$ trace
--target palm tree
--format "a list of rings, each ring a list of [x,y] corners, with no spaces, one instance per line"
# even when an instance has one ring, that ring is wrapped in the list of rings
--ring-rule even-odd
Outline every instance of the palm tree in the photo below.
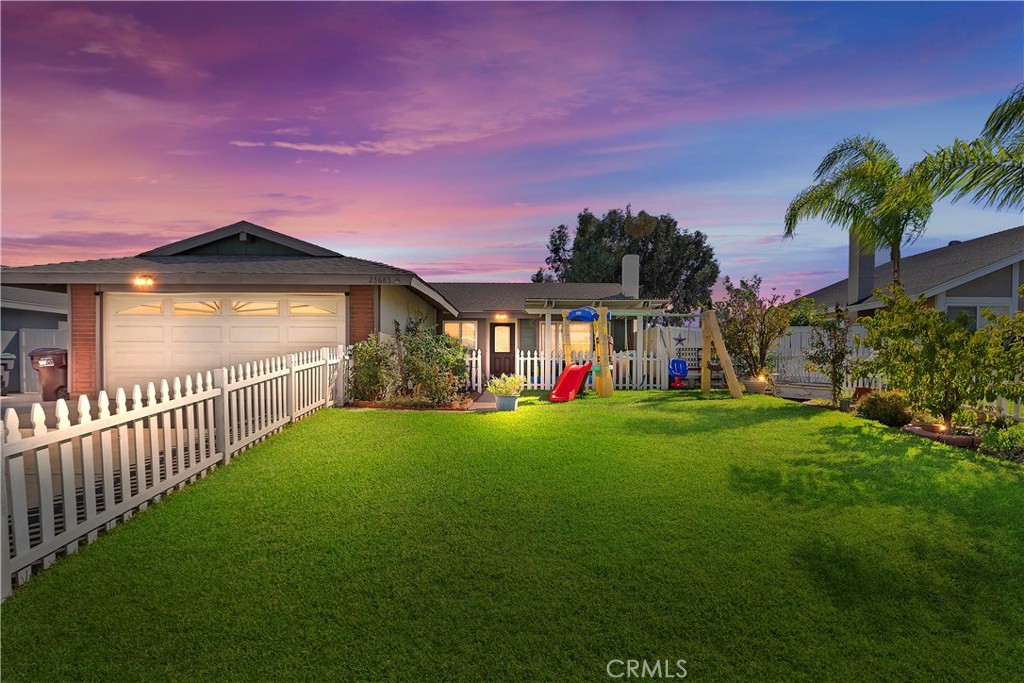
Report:
[[[1024,209],[1024,83],[1020,83],[1009,96],[998,104],[987,120],[981,137],[970,142],[957,139],[947,147],[940,147],[916,165],[912,171],[920,175],[939,197],[951,196],[953,202],[971,195],[971,202],[1002,209]]]
[[[934,194],[930,186],[919,177],[903,170],[897,158],[883,142],[868,136],[856,136],[842,141],[831,149],[814,173],[815,183],[798,194],[790,203],[785,216],[785,237],[793,237],[799,220],[818,218],[849,231],[866,250],[888,249],[891,256],[894,284],[901,285],[901,248],[922,234],[931,215]]]

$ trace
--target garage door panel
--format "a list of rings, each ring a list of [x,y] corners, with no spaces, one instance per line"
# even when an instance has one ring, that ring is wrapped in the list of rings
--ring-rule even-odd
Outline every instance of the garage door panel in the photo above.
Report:
[[[298,343],[313,344],[323,343],[328,344],[338,343],[337,341],[340,337],[338,325],[333,326],[288,327],[287,331],[287,342],[294,344]]]
[[[173,342],[194,343],[219,343],[223,341],[223,332],[222,327],[189,325],[174,326],[171,331],[171,338]]]
[[[224,353],[219,349],[211,350],[184,349],[175,351],[171,355],[171,368],[176,370],[178,374],[192,374],[196,372],[210,370],[224,365]]]
[[[230,329],[229,337],[229,341],[233,343],[278,343],[281,339],[281,329],[277,327],[262,326],[256,327],[232,325]]]
[[[129,325],[119,326],[110,331],[109,338],[115,342],[141,342],[157,343],[165,341],[165,328],[161,325],[145,325],[133,324]]]

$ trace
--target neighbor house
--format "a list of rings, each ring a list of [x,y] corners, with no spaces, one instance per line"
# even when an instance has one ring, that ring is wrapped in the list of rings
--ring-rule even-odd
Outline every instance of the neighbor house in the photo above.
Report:
[[[4,282],[68,295],[69,305],[71,394],[88,394],[313,347],[355,343],[373,335],[391,335],[396,327],[421,319],[463,340],[469,348],[480,349],[483,375],[513,370],[508,361],[516,348],[535,349],[559,348],[557,326],[564,308],[600,302],[617,309],[656,309],[668,302],[640,300],[635,282],[625,296],[621,284],[502,283],[430,284],[408,270],[373,261],[344,256],[326,248],[243,221],[129,257],[70,262],[5,269]],[[573,330],[580,345],[589,332]]]
[[[969,240],[953,240],[946,246],[903,258],[900,266],[903,288],[913,297],[922,295],[936,308],[947,312],[951,318],[965,313],[976,325],[984,325],[983,309],[1001,314],[1024,310],[1024,297],[1019,297],[1019,288],[1024,282],[1024,225]],[[873,254],[862,254],[851,238],[849,254],[849,277],[806,295],[817,303],[831,307],[838,303],[857,316],[868,315],[883,304],[872,294],[875,289],[884,289],[893,281],[890,261],[875,267]]]
[[[0,351],[14,355],[16,359],[10,374],[7,388],[8,392],[38,391],[38,379],[30,364],[29,354],[34,348],[62,346],[66,343],[68,310],[66,293],[7,286],[0,286],[0,328],[2,332]],[[8,269],[4,268],[2,277],[6,278]]]

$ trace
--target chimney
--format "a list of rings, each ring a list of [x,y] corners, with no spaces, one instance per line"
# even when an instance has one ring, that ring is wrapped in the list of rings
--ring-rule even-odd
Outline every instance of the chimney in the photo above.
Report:
[[[628,254],[623,257],[622,264],[622,294],[628,298],[639,299],[639,255],[633,254]]]
[[[864,249],[859,239],[855,233],[851,232],[849,240],[849,272],[847,298],[847,304],[851,305],[870,296],[875,286],[874,276],[875,268],[875,254],[873,250]]]

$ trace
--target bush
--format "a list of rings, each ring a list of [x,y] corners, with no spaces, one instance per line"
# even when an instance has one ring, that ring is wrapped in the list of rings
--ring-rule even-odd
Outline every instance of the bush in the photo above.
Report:
[[[426,400],[435,405],[446,405],[455,402],[464,383],[467,371],[465,359],[466,351],[461,342],[447,335],[436,335],[433,328],[419,321],[408,326],[406,331],[399,334],[402,347],[401,369],[406,381],[403,394]]]
[[[398,391],[399,377],[394,344],[380,342],[374,335],[366,340],[353,345],[351,349],[351,355],[349,387],[351,397],[355,400],[372,401],[386,400]]]
[[[912,419],[908,398],[904,393],[897,391],[880,391],[868,393],[859,400],[855,408],[857,415],[893,427],[901,427],[909,423]]]
[[[991,428],[985,433],[982,439],[981,448],[984,452],[1018,462],[1024,462],[1024,423],[1019,423],[1005,428]]]
[[[488,381],[487,387],[490,392],[495,395],[512,396],[518,396],[525,389],[526,383],[526,378],[521,375],[509,375],[503,374],[499,377],[491,377]]]

